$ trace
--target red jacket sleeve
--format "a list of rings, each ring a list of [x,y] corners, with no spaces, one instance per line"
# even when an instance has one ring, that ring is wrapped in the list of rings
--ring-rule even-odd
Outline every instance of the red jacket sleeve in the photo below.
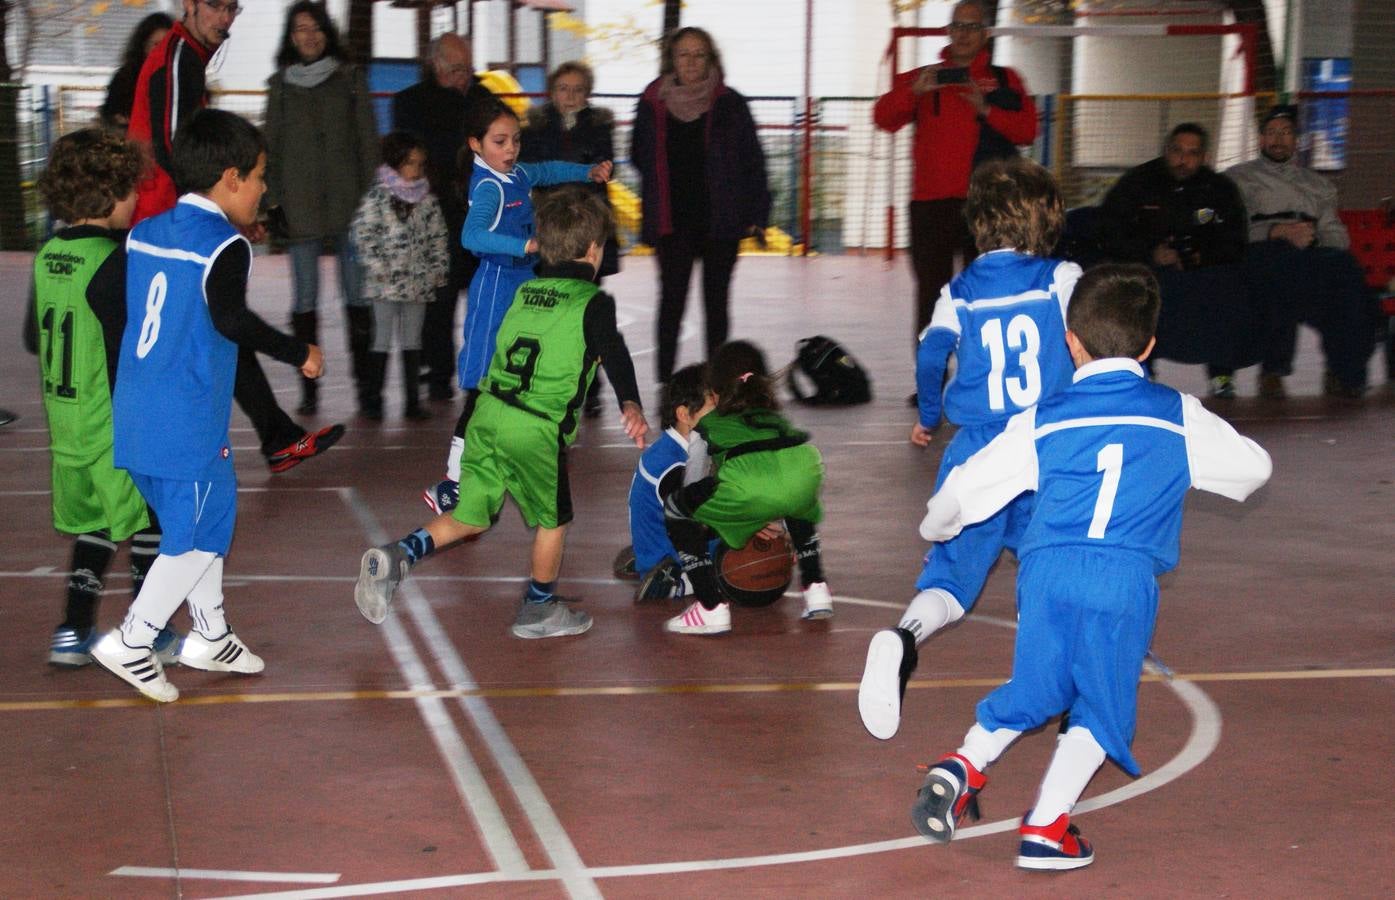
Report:
[[[911,88],[921,69],[917,69],[895,76],[891,90],[876,101],[873,111],[874,122],[877,127],[890,132],[894,132],[915,120],[918,99]]]

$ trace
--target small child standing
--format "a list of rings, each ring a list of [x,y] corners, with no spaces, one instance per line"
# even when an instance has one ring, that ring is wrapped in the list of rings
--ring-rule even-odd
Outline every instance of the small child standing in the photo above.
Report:
[[[500,325],[520,286],[532,277],[540,245],[534,235],[534,212],[530,194],[533,187],[584,181],[609,182],[613,164],[608,160],[593,165],[556,161],[518,164],[522,134],[517,114],[499,99],[477,107],[467,133],[467,146],[474,156],[467,195],[468,210],[460,241],[465,248],[481,259],[468,288],[463,344],[458,357],[458,383],[467,394],[448,454],[446,479],[424,491],[423,500],[437,513],[450,510],[456,501],[465,430],[475,405],[476,389],[491,364]]]
[[[26,343],[39,355],[44,406],[50,434],[53,522],[56,530],[74,536],[64,619],[52,634],[49,663],[78,668],[91,662],[99,597],[118,544],[129,539],[133,597],[138,594],[157,552],[161,532],[127,472],[113,466],[112,390],[126,313],[126,255],[123,244],[136,201],[135,186],[144,169],[140,148],[106,129],[93,128],[68,134],[55,141],[37,187],[52,216],[66,224],[37,252],[34,269],[35,300],[26,324]],[[165,628],[153,644],[163,663],[176,660],[177,635]]]
[[[383,164],[378,167],[377,180],[361,201],[350,228],[363,275],[363,298],[373,301],[374,335],[359,405],[364,417],[375,421],[383,418],[382,390],[394,331],[398,333],[403,375],[404,418],[415,420],[429,419],[431,414],[421,406],[418,392],[422,327],[427,305],[445,283],[449,264],[445,221],[438,202],[430,192],[424,173],[427,151],[423,141],[405,132],[393,131],[384,136],[380,145]]]
[[[180,663],[191,668],[248,674],[261,672],[265,665],[230,629],[223,614],[222,562],[231,542],[236,512],[236,481],[228,432],[239,345],[296,366],[305,377],[319,377],[324,363],[319,348],[273,330],[245,306],[252,257],[250,244],[237,230],[254,225],[265,184],[266,146],[255,126],[226,111],[204,109],[181,126],[173,146],[174,179],[186,192],[173,209],[139,223],[127,240],[126,321],[113,400],[114,464],[129,471],[133,482],[157,514],[162,530],[159,554],[121,626],[105,635],[92,649],[92,658],[149,698],[167,703],[180,694],[167,680],[151,644],[186,598],[194,626],[180,646]]]
[[[1070,813],[1097,769],[1109,758],[1136,777],[1140,769],[1130,752],[1137,716],[1137,687],[1156,621],[1159,576],[1178,562],[1184,495],[1192,487],[1241,501],[1267,481],[1273,468],[1268,454],[1190,396],[1148,381],[1141,364],[1152,351],[1160,303],[1157,281],[1143,265],[1105,265],[1093,269],[1081,278],[1069,310],[1066,340],[1077,371],[1069,389],[1013,417],[999,437],[954,470],[931,500],[920,530],[926,540],[944,540],[990,517],[1024,491],[1035,491],[1035,505],[1019,548],[1021,563],[1017,584],[1018,624],[1011,679],[984,698],[961,747],[931,767],[912,811],[915,828],[931,840],[948,841],[986,783],[983,771],[1022,733],[1065,713],[1070,726],[1059,738],[1034,806],[1022,819],[1017,866],[1035,870],[1075,869],[1093,862],[1093,848],[1070,822]]]
[[[762,351],[750,342],[734,341],[720,346],[709,364],[709,383],[716,396],[715,409],[700,418],[691,437],[684,484],[664,496],[667,529],[697,599],[680,615],[665,622],[666,631],[683,634],[716,635],[731,630],[731,612],[715,573],[708,543],[714,534],[729,548],[742,548],[755,534],[776,535],[781,519],[794,547],[803,591],[805,620],[832,616],[832,599],[823,575],[816,524],[823,518],[819,497],[824,471],[821,456],[805,432],[797,430],[778,413],[778,404]]]
[[[555,593],[567,528],[572,516],[566,450],[576,437],[579,413],[598,362],[603,365],[620,402],[625,435],[642,448],[647,430],[629,352],[616,324],[614,299],[599,290],[593,280],[610,226],[610,211],[601,200],[579,188],[556,190],[538,202],[538,240],[542,258],[536,278],[524,283],[498,330],[497,351],[483,380],[463,448],[458,504],[397,542],[364,552],[354,598],[363,616],[375,624],[384,621],[397,588],[412,566],[439,549],[489,530],[508,495],[515,501],[527,526],[535,530],[530,563],[530,581],[510,632],[516,637],[532,639],[581,634],[593,625],[589,614],[573,610]]]
[[[971,177],[964,213],[981,255],[946,286],[918,348],[917,367],[919,418],[909,437],[916,446],[928,446],[941,415],[940,395],[949,355],[956,356],[957,372],[944,388],[943,413],[959,427],[943,454],[936,482],[937,488],[953,469],[996,436],[1014,414],[1065,389],[1073,372],[1064,337],[1066,308],[1081,270],[1076,264],[1048,258],[1064,226],[1064,205],[1052,175],[1028,159],[1016,157],[982,164]],[[991,570],[1005,547],[1015,552],[1031,510],[1032,496],[1023,494],[990,519],[930,549],[915,585],[917,591],[896,628],[877,632],[869,645],[857,703],[865,728],[878,739],[889,739],[898,731],[904,687],[917,664],[919,644],[972,609]]]
[[[708,388],[706,365],[696,364],[679,369],[663,387],[661,416],[664,434],[641,455],[629,492],[629,521],[635,569],[641,580],[635,596],[640,602],[685,596],[692,589],[683,577],[679,556],[666,530],[662,497],[682,486],[689,450],[690,437],[698,422],[715,407],[715,398]]]

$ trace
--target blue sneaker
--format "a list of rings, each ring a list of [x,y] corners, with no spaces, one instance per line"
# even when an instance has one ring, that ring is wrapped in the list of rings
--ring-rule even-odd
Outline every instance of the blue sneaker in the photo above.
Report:
[[[52,633],[48,663],[57,666],[75,668],[86,666],[92,662],[91,647],[98,637],[93,628],[77,629],[66,626],[60,626]]]
[[[459,504],[459,481],[444,479],[423,491],[423,499],[426,505],[439,515],[451,511]]]
[[[180,656],[183,644],[183,638],[176,632],[165,626],[157,635],[153,644],[153,650],[163,667],[180,663]]]
[[[1092,864],[1094,855],[1092,845],[1082,837],[1077,827],[1069,823],[1069,815],[1063,814],[1048,826],[1030,826],[1026,824],[1030,811],[1024,818],[1020,830],[1021,839],[1016,866],[1026,869],[1042,871],[1057,871],[1081,868]]]

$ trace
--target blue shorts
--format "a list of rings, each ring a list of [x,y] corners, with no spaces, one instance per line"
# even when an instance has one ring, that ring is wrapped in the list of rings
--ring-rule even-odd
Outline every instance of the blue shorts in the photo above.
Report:
[[[922,571],[916,582],[917,591],[938,588],[948,591],[966,612],[972,609],[992,568],[1005,548],[1016,552],[1033,510],[1035,493],[1026,493],[1019,496],[989,519],[965,528],[955,538],[934,545],[926,555]],[[1000,433],[1003,426],[997,424],[990,426],[964,427],[957,432],[944,452],[935,487],[937,491],[954,466],[961,464]]]
[[[154,511],[162,529],[160,551],[161,555],[176,556],[194,549],[226,556],[232,540],[236,513],[236,480],[200,481],[158,478],[132,472],[131,477],[140,493]]]
[[[1019,617],[1011,680],[989,694],[977,707],[977,722],[989,731],[1004,728],[1025,732],[1068,710],[1071,726],[1087,727],[1112,760],[1134,777],[1141,772],[1130,751],[1136,724],[1138,684],[1155,625],[1158,591],[1152,559],[1129,551],[1053,546],[1029,553],[1022,559],[1017,584]]]

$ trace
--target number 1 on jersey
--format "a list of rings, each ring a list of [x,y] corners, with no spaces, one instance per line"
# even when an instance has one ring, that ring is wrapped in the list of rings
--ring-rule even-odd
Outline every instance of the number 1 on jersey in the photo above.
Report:
[[[1102,447],[1097,455],[1097,471],[1104,473],[1096,501],[1092,520],[1086,536],[1092,539],[1103,539],[1111,517],[1121,475],[1123,459],[1123,444],[1113,443]]]

